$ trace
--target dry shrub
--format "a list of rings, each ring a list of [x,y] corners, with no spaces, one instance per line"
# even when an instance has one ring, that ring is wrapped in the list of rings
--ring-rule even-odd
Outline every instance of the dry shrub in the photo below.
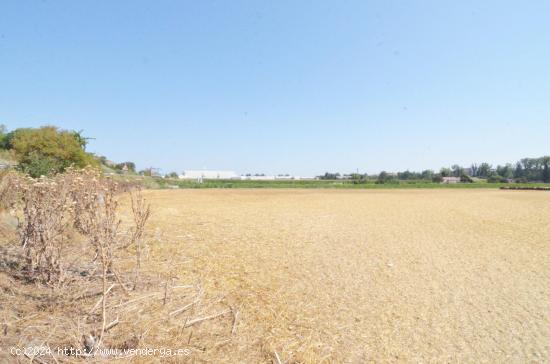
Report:
[[[90,168],[79,171],[71,169],[65,174],[50,178],[42,177],[38,180],[26,179],[26,183],[18,184],[22,193],[24,222],[21,231],[21,239],[26,258],[26,270],[30,279],[37,279],[52,285],[59,285],[63,281],[66,256],[66,246],[73,234],[73,229],[82,235],[88,244],[88,248],[95,252],[94,260],[99,258],[105,276],[112,272],[113,258],[113,251],[119,246],[118,229],[120,222],[116,212],[117,204],[115,197],[116,183],[101,176],[99,171]]]
[[[6,241],[12,241],[17,235],[15,230],[19,225],[19,217],[16,213],[21,204],[21,190],[20,185],[22,178],[18,173],[10,169],[5,170],[0,170],[0,239],[4,239]]]
[[[101,265],[102,293],[102,324],[97,343],[98,348],[101,344],[107,323],[107,315],[106,310],[108,290],[108,274],[114,275],[120,283],[124,287],[113,267],[114,250],[121,246],[119,235],[120,220],[117,215],[117,207],[118,203],[115,197],[116,189],[116,183],[109,179],[101,177],[98,171],[91,169],[86,169],[81,172],[71,171],[65,176],[66,180],[71,187],[71,193],[74,205],[74,225],[78,232],[82,234],[95,253],[94,260],[98,258]],[[92,351],[92,346],[87,348]]]
[[[43,343],[52,348],[73,348],[83,350],[86,356],[92,356],[100,349],[112,348],[167,347],[192,347],[194,353],[204,353],[208,343],[214,343],[212,348],[222,348],[235,332],[236,314],[224,301],[224,297],[206,298],[199,284],[191,285],[179,282],[174,274],[160,276],[148,262],[142,261],[146,238],[146,225],[152,211],[139,189],[132,190],[128,195],[133,215],[122,224],[118,208],[118,198],[122,190],[117,183],[93,169],[75,170],[69,169],[65,174],[50,178],[32,179],[21,179],[11,184],[20,194],[22,203],[10,202],[9,206],[19,206],[23,221],[20,228],[22,258],[26,280],[12,279],[20,277],[15,273],[0,267],[0,291],[11,292],[9,297],[0,295],[0,318],[4,317],[4,343],[20,347]],[[72,356],[55,355],[50,358],[33,358],[41,362],[64,362],[83,359]]]
[[[137,189],[131,193],[131,203],[134,220],[135,225],[131,234],[130,245],[134,247],[136,251],[136,264],[134,288],[137,287],[139,276],[139,271],[141,267],[141,258],[143,239],[146,223],[150,216],[150,204],[146,203],[141,192],[141,189]]]
[[[6,211],[11,212],[16,209],[17,205],[21,200],[21,190],[20,185],[22,178],[18,173],[12,170],[0,170],[0,211]]]
[[[136,181],[134,181],[127,179],[118,178],[116,182],[116,192],[120,194],[121,193],[127,193],[132,192],[136,190],[139,190],[142,186]]]
[[[120,220],[117,214],[117,202],[116,198],[117,184],[108,178],[103,178],[98,170],[88,168],[83,170],[69,169],[65,174],[50,178],[42,177],[36,180],[29,178],[3,178],[0,190],[0,196],[3,206],[14,208],[17,204],[17,195],[21,194],[23,223],[20,229],[21,241],[25,256],[24,269],[28,280],[38,281],[57,288],[63,285],[67,268],[70,248],[68,244],[75,231],[80,234],[85,243],[84,249],[93,251],[92,264],[99,261],[101,268],[101,301],[102,309],[100,333],[95,348],[100,346],[107,324],[107,309],[108,281],[113,275],[124,289],[125,285],[113,268],[114,251],[122,246],[122,239],[119,233]],[[136,207],[136,220],[139,224],[135,230],[135,240],[141,239],[144,227],[150,212],[142,213],[143,199],[138,199]],[[84,275],[92,275],[92,271]]]
[[[69,222],[70,204],[67,187],[58,179],[48,180],[50,179],[42,178],[37,181],[23,184],[23,225],[21,229],[21,240],[25,253],[25,268],[30,279],[38,279],[52,285],[57,285],[63,282],[64,268],[62,256],[68,240],[67,229]]]
[[[106,271],[111,271],[113,263],[113,251],[121,245],[118,235],[120,220],[117,216],[117,207],[118,203],[115,197],[116,189],[116,183],[109,179],[103,178],[100,176],[99,172],[92,169],[87,169],[80,173],[72,171],[65,177],[68,183],[71,187],[71,197],[73,202],[74,214],[74,227],[79,233],[83,235],[95,253],[95,259],[99,258]]]

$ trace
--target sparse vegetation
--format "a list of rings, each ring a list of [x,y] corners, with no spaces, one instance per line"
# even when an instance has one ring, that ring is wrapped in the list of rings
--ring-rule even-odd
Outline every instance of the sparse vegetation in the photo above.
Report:
[[[60,286],[64,281],[66,268],[64,258],[69,238],[68,229],[70,221],[69,215],[72,203],[69,199],[69,190],[67,185],[58,178],[50,180],[44,178],[37,181],[22,179],[18,185],[22,188],[23,202],[23,215],[22,226],[20,231],[21,241],[25,256],[24,268],[28,280],[37,280],[55,287]]]
[[[138,189],[131,194],[131,204],[135,226],[133,227],[130,241],[130,245],[134,247],[136,252],[136,257],[135,280],[134,287],[137,286],[139,279],[139,271],[141,267],[143,238],[145,231],[145,226],[150,216],[151,212],[150,206],[143,197],[140,189]]]
[[[150,237],[144,230],[151,215],[150,206],[137,188],[122,194],[128,187],[121,188],[117,182],[101,175],[98,170],[91,168],[79,170],[69,168],[65,173],[51,177],[31,178],[13,171],[3,171],[0,176],[0,201],[3,213],[18,217],[20,221],[13,229],[15,233],[9,241],[1,240],[0,287],[11,294],[0,296],[0,315],[3,319],[3,344],[28,346],[40,339],[57,354],[29,359],[41,362],[78,361],[89,355],[101,360],[100,350],[144,347],[143,336],[153,328],[157,329],[155,340],[165,340],[164,344],[180,339],[187,332],[203,321],[220,320],[230,325],[226,311],[204,315],[207,311],[199,310],[203,292],[198,285],[195,295],[190,295],[195,285],[179,284],[173,275],[162,279],[143,267],[143,253],[147,248]],[[131,201],[131,218],[124,221],[119,210],[119,199]],[[172,322],[170,318],[185,313],[188,318],[182,322]],[[208,304],[207,310],[219,310],[222,302]],[[29,315],[33,315],[34,326],[25,328]],[[224,323],[211,331],[215,335],[225,328]],[[0,361],[6,360],[10,353],[1,352]],[[196,333],[196,340],[201,340],[206,336]],[[71,354],[57,349],[74,350]]]

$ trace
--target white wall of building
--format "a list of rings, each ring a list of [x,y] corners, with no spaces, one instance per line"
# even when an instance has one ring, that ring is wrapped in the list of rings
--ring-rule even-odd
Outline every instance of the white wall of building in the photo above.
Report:
[[[275,180],[275,176],[267,176],[263,175],[265,176],[241,176],[241,179],[244,180],[257,180],[255,181],[264,180]]]
[[[200,179],[237,179],[241,177],[235,172],[233,171],[204,170],[186,170],[178,177],[181,179],[191,179],[195,180]]]

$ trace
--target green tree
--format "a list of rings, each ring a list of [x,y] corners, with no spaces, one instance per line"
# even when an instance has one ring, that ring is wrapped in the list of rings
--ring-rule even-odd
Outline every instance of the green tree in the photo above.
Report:
[[[471,176],[473,177],[477,177],[478,175],[478,170],[479,168],[477,164],[476,163],[472,163],[470,167]]]
[[[549,183],[550,181],[550,157],[548,156],[546,156],[542,158],[542,181],[546,183]]]
[[[407,170],[403,172],[398,172],[397,175],[398,179],[403,180],[408,180],[417,178],[416,173]]]
[[[434,171],[432,170],[423,170],[421,174],[421,179],[426,180],[432,180],[432,179],[434,175]]]
[[[522,165],[520,162],[517,162],[514,171],[514,178],[519,179],[524,177],[524,173]]]
[[[324,175],[320,176],[318,176],[319,179],[324,180],[335,180],[339,178],[340,178],[340,173],[336,173],[326,172]]]
[[[496,174],[501,176],[506,179],[509,179],[513,177],[514,173],[514,172],[513,168],[511,164],[507,164],[503,166],[500,165],[496,167]]]
[[[382,171],[378,176],[376,183],[379,184],[389,183],[393,181],[394,180],[394,176],[385,171]]]
[[[452,172],[451,169],[447,168],[441,168],[440,173],[441,177],[448,177],[452,176]]]
[[[73,131],[61,130],[53,126],[46,126],[39,128],[26,128],[16,129],[8,139],[8,147],[14,150],[17,159],[21,170],[33,177],[38,177],[42,175],[49,175],[63,172],[68,166],[80,167],[84,167],[88,165],[94,165],[98,164],[91,154],[85,152],[83,143],[81,139],[76,137]]]
[[[492,173],[492,167],[490,164],[486,163],[481,163],[478,168],[478,176],[481,177],[485,178],[489,177]]]
[[[82,148],[84,150],[85,150],[89,140],[94,138],[89,138],[82,136],[83,130],[78,130],[80,131],[71,131],[72,135]]]
[[[452,175],[455,177],[460,177],[464,174],[465,174],[464,168],[456,164],[451,167],[452,171]]]

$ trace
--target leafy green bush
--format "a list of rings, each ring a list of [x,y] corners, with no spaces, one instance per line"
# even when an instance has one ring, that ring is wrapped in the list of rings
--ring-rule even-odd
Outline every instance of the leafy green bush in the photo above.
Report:
[[[504,183],[508,182],[507,179],[499,175],[495,174],[488,177],[487,182],[490,183]]]
[[[14,151],[19,164],[18,168],[32,177],[38,177],[42,175],[51,175],[62,172],[70,166],[81,168],[90,165],[94,166],[98,163],[93,156],[85,151],[85,141],[80,134],[72,131],[61,130],[52,126],[47,126],[39,128],[27,128],[17,129],[9,134],[7,146]]]
[[[55,174],[66,169],[70,164],[63,163],[64,161],[51,157],[42,155],[34,151],[29,154],[24,156],[20,159],[18,168],[23,172],[35,178],[43,175],[46,176]]]
[[[394,176],[390,174],[385,171],[382,171],[379,175],[375,183],[378,184],[382,184],[394,182]]]

